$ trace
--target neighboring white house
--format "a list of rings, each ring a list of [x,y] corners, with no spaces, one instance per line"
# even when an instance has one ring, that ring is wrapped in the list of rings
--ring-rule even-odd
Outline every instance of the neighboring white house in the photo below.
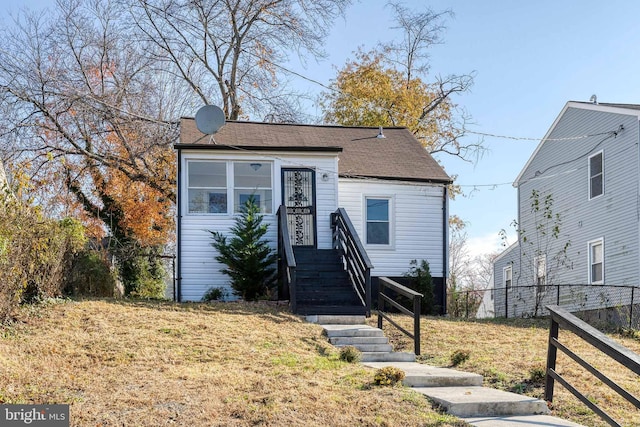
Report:
[[[640,154],[638,148],[640,140],[640,105],[568,102],[564,107],[514,182],[518,192],[518,240],[494,261],[494,310],[497,316],[517,316],[545,314],[544,305],[559,304],[573,311],[630,305],[632,287],[639,285],[640,263]]]
[[[232,226],[239,206],[251,193],[257,198],[269,228],[268,239],[277,247],[277,209],[298,192],[304,192],[310,204],[296,216],[293,244],[324,249],[332,249],[331,214],[340,207],[345,208],[374,266],[372,276],[402,277],[409,269],[411,259],[427,259],[442,305],[447,274],[448,197],[447,186],[452,180],[406,128],[376,128],[302,125],[228,121],[213,137],[199,133],[193,119],[183,117],[179,142],[174,145],[178,155],[177,299],[181,301],[198,301],[210,287],[228,287],[228,277],[219,272],[222,266],[215,261],[209,230],[225,232]]]

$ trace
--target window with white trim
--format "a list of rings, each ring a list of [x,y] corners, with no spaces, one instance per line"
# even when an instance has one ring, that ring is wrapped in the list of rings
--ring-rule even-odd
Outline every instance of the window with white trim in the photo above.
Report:
[[[234,184],[234,212],[239,213],[242,205],[244,205],[249,198],[253,196],[255,203],[259,206],[262,213],[272,213],[272,176],[270,163],[252,162],[236,162],[233,164]]]
[[[596,198],[604,193],[604,175],[603,152],[601,151],[589,157],[589,199]]]
[[[188,209],[188,213],[227,213],[227,167],[226,162],[198,161],[190,161],[187,163]]]
[[[510,265],[503,268],[503,278],[504,286],[507,290],[508,289],[512,287],[512,265],[511,267]]]
[[[365,220],[366,226],[366,244],[371,245],[391,245],[391,199],[380,197],[366,197],[365,202],[366,216]]]
[[[546,263],[546,254],[541,256],[535,257],[534,262],[535,283],[540,289],[546,285],[547,274]]]
[[[266,162],[259,162],[188,160],[187,164],[188,214],[227,214],[239,212],[242,205],[252,196],[262,212],[268,214],[273,213],[273,194],[272,163]]]
[[[603,239],[598,239],[588,243],[589,249],[589,284],[600,284],[604,282],[604,250]]]

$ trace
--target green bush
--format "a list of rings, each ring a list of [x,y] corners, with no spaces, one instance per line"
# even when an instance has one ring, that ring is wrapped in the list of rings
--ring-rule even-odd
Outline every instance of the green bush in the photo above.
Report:
[[[227,267],[219,270],[231,278],[231,286],[235,294],[248,301],[258,300],[268,295],[270,290],[275,284],[275,264],[277,256],[263,237],[267,232],[269,224],[262,224],[262,214],[252,195],[241,208],[240,214],[235,221],[235,225],[230,229],[231,239],[219,232],[211,231],[213,241],[211,244],[220,254],[214,258]]]
[[[205,293],[201,300],[201,301],[206,302],[208,302],[222,300],[225,298],[226,294],[223,288],[217,287],[210,287]]]
[[[110,266],[105,253],[94,250],[85,250],[78,254],[73,261],[70,273],[66,279],[65,293],[71,295],[78,296],[113,297],[116,284],[116,277]]]
[[[470,356],[470,352],[467,350],[456,350],[451,356],[451,362],[453,366],[457,366],[469,360]]]
[[[161,252],[159,247],[139,247],[133,243],[122,248],[116,249],[118,261],[118,272],[124,286],[125,295],[137,298],[160,299],[165,298],[165,278],[166,272],[159,256]]]
[[[396,367],[390,366],[386,366],[388,367],[381,368],[377,370],[374,376],[374,383],[377,385],[387,386],[387,385],[391,386],[395,385],[405,379],[405,372],[400,369]]]
[[[421,299],[421,314],[426,315],[433,314],[437,314],[435,308],[434,286],[428,262],[424,260],[418,261],[414,259],[410,263],[409,271],[404,276],[410,279],[412,288],[423,295]]]
[[[356,347],[349,345],[340,348],[339,360],[349,363],[356,363],[360,361],[361,357],[361,353]]]
[[[18,304],[35,301],[62,295],[64,280],[75,254],[85,243],[84,229],[79,222],[71,219],[57,221],[46,218],[39,208],[17,198],[4,186],[0,191],[0,322],[8,321]]]

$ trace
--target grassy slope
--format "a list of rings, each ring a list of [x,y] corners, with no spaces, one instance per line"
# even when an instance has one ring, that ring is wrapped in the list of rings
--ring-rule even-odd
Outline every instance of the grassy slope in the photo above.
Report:
[[[540,398],[544,397],[544,379],[536,378],[531,372],[545,372],[549,322],[545,320],[529,319],[477,321],[466,322],[439,318],[423,318],[421,324],[422,353],[421,360],[434,366],[451,366],[451,354],[459,350],[467,350],[470,355],[469,359],[457,368],[484,375],[486,386],[522,393]],[[640,412],[566,356],[558,352],[557,370],[582,392],[625,426],[640,426]],[[636,396],[640,396],[640,378],[614,361],[602,355],[592,347],[572,334],[560,331],[559,340]],[[554,414],[588,426],[608,426],[560,385],[556,383],[553,410]],[[413,350],[413,342],[385,323],[385,332],[397,349]],[[615,334],[611,338],[640,354],[640,341]],[[412,322],[406,315],[395,319],[410,331],[413,327]],[[374,325],[376,319],[372,318],[370,322]]]
[[[239,304],[216,305],[98,301],[86,301],[50,305],[33,309],[25,306],[14,326],[0,330],[0,403],[71,403],[72,425],[129,426],[193,425],[222,426],[266,425],[307,426],[343,425],[396,425],[463,426],[455,418],[435,413],[423,397],[407,389],[370,387],[374,375],[360,366],[339,362],[335,352],[322,336],[318,326],[308,324],[280,309],[263,305]]]

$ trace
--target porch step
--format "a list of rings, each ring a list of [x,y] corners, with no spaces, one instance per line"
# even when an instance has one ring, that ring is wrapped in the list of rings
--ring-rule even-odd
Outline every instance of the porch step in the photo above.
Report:
[[[296,309],[296,313],[302,315],[360,315],[364,316],[366,312],[366,307],[359,305],[338,305],[312,304],[306,304],[299,301]]]
[[[361,353],[361,361],[364,362],[415,362],[416,358],[415,353],[403,352],[365,352],[367,351]]]
[[[480,427],[524,427],[528,426],[537,427],[584,427],[582,425],[547,415],[531,415],[527,416],[514,416],[492,417],[479,417],[463,418],[464,421],[473,426]]]
[[[415,387],[414,390],[425,395],[443,407],[448,413],[460,417],[504,416],[517,415],[545,415],[550,412],[545,401],[531,397],[479,386],[469,387]]]
[[[352,330],[359,328],[366,329],[364,328],[376,329],[365,325],[366,320],[364,316],[342,315],[333,316],[329,315],[323,315],[321,316],[307,316],[306,320],[311,323],[331,325],[332,330],[337,331],[341,329]]]
[[[381,362],[377,363],[365,363],[366,366],[376,369],[392,366],[400,369],[405,372],[405,378],[402,382],[403,386],[420,388],[421,387],[445,387],[468,386],[481,386],[483,382],[482,375],[455,370],[447,368],[440,368],[414,362]]]
[[[355,345],[360,344],[370,345],[373,344],[388,344],[388,338],[383,336],[361,337],[363,336],[349,337],[339,336],[329,338],[329,342],[335,346]]]
[[[323,321],[328,320],[334,320],[330,317],[326,316],[319,316],[319,324],[321,324],[328,338],[341,337],[384,337],[383,330],[364,324],[326,323]],[[334,316],[342,318],[346,316]],[[364,316],[361,317],[364,321]]]

